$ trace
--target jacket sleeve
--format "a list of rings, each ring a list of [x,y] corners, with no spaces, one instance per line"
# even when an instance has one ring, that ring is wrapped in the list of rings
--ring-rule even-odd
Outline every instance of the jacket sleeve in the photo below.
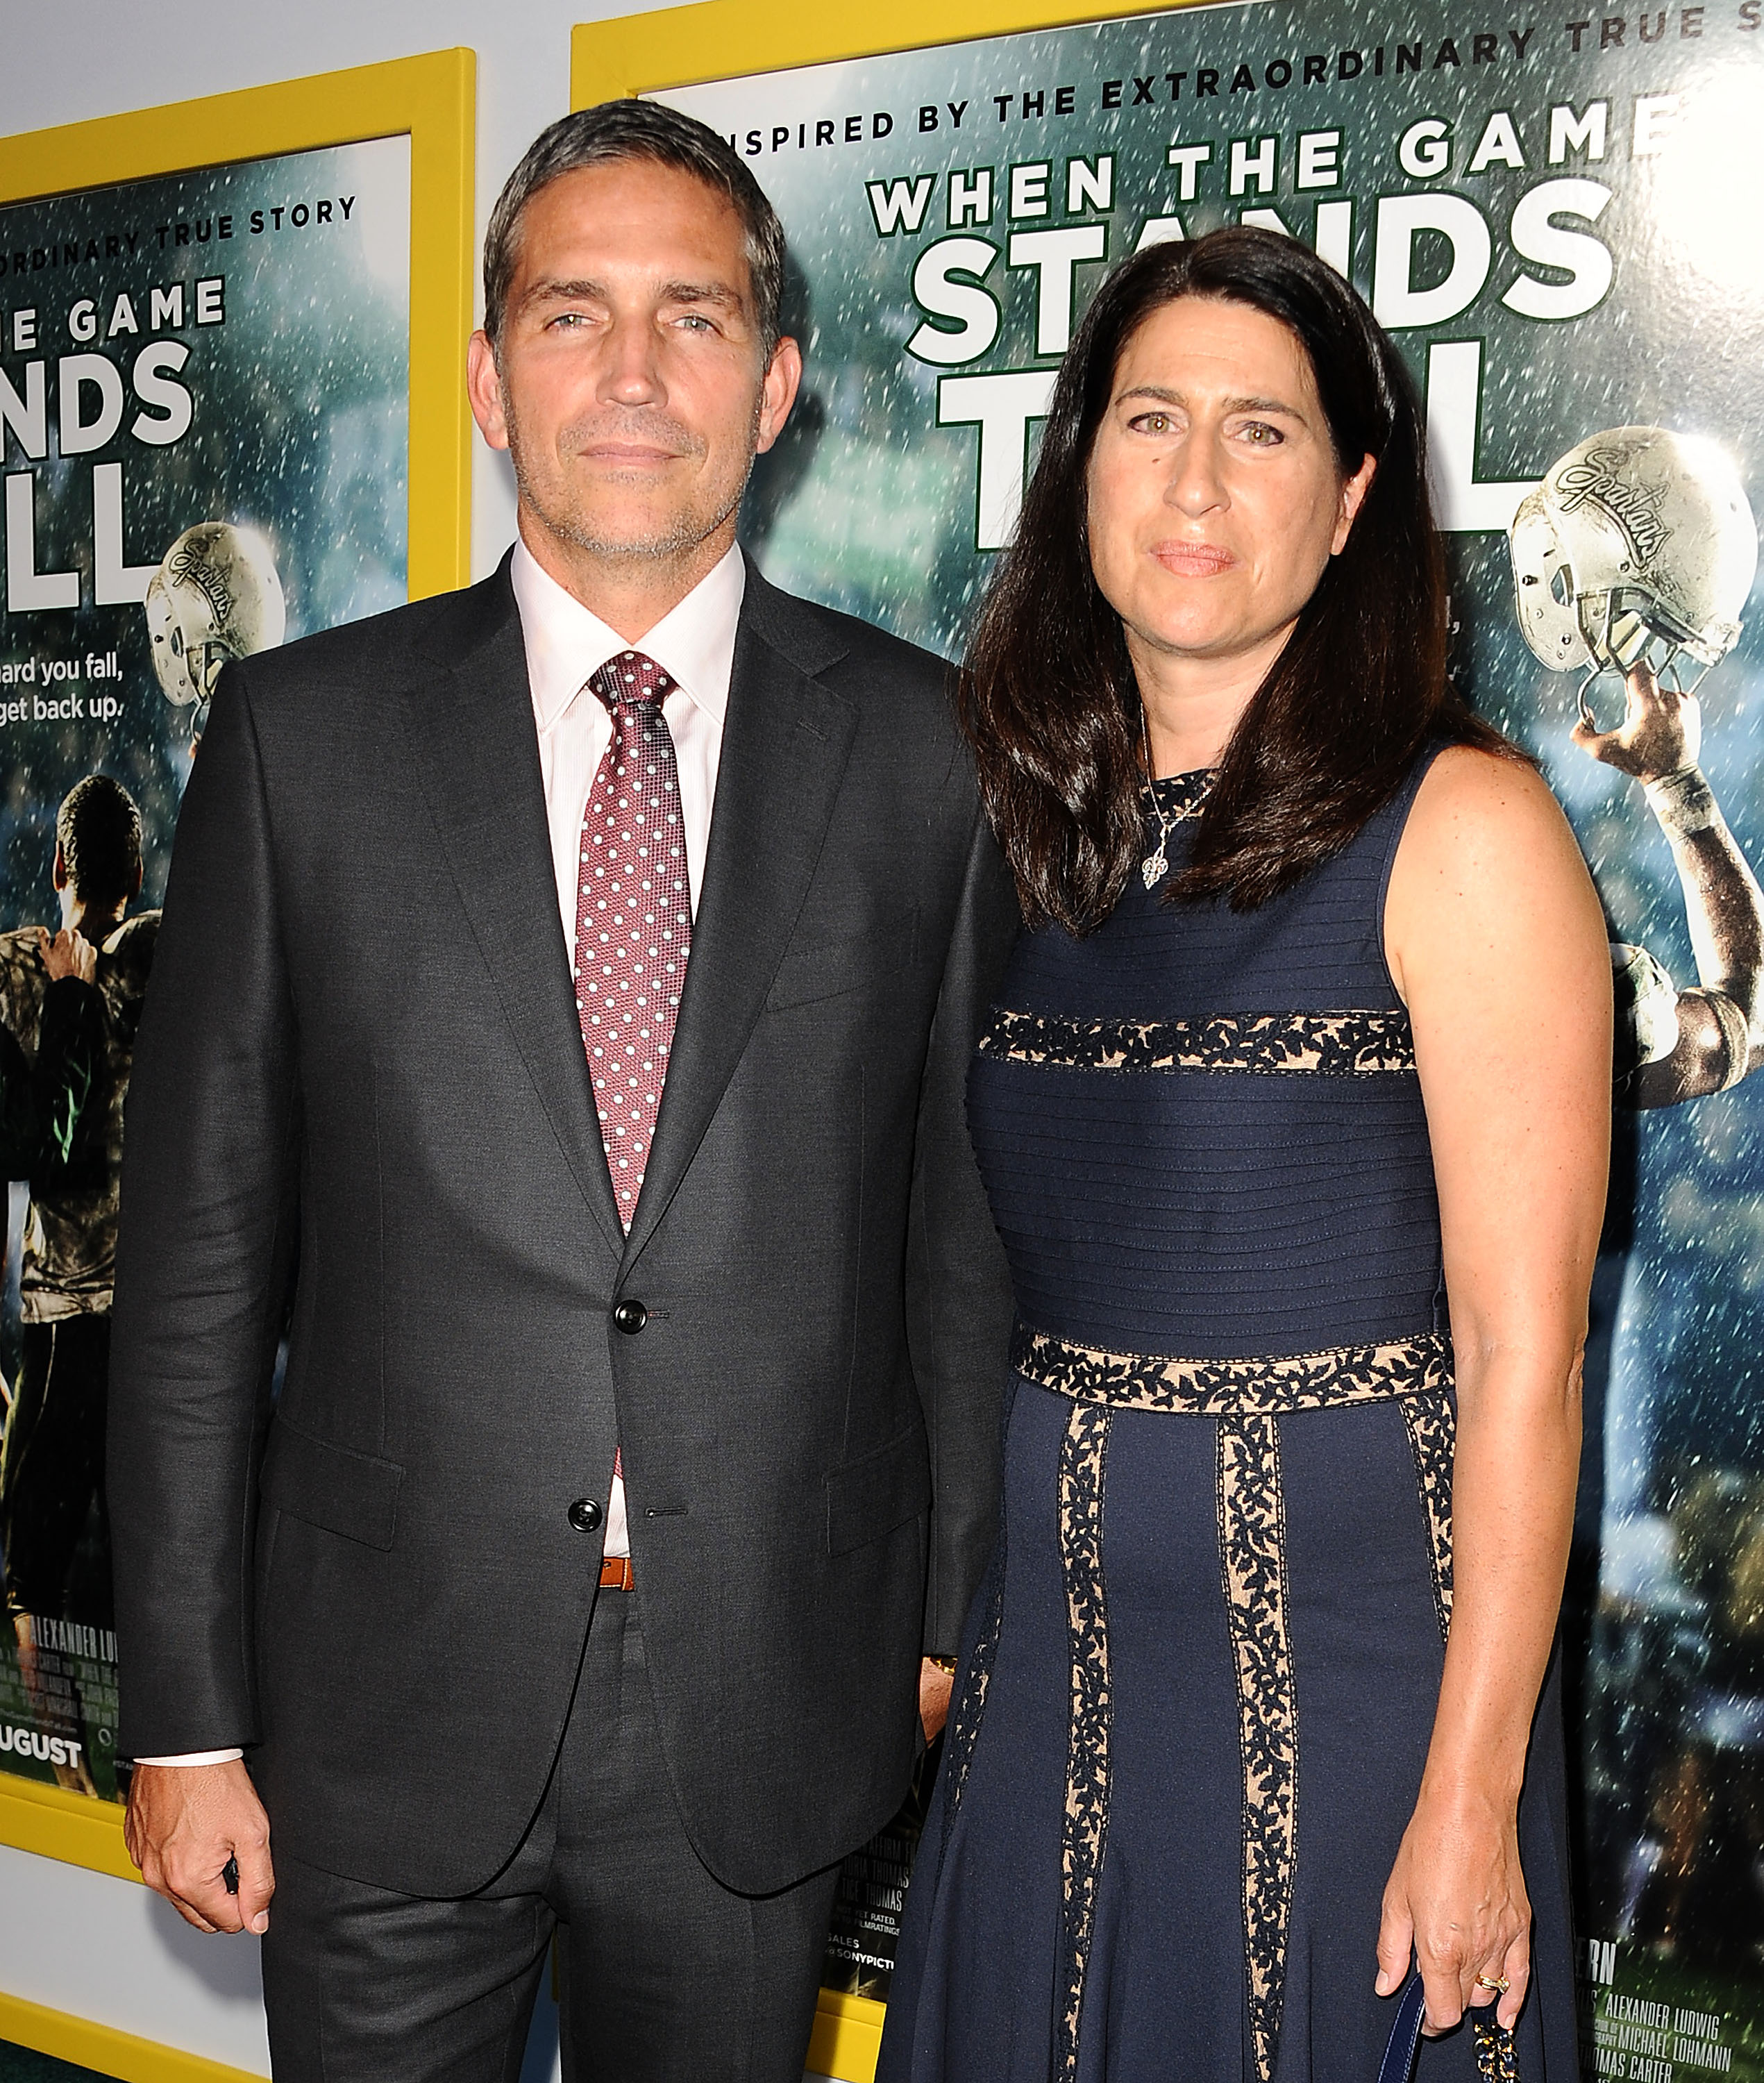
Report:
[[[933,1497],[923,1654],[954,1654],[968,1608],[986,1566],[996,1524],[1000,1470],[1000,1419],[1011,1313],[1010,1281],[969,1137],[964,1098],[969,1063],[1020,923],[1006,868],[975,802],[964,882],[951,936],[919,1097],[906,1278],[909,1350],[931,1445]]]
[[[223,677],[182,807],[154,969],[135,1050],[126,1113],[111,1376],[108,1456],[124,1756],[171,1755],[249,1744],[257,1738],[251,1590],[257,1468],[292,1261],[298,1130],[294,1012],[277,918],[269,827],[259,750],[242,673],[234,666]]]

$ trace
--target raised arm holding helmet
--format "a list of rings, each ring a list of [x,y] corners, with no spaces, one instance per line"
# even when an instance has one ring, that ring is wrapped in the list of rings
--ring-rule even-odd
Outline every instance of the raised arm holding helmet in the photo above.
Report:
[[[1709,442],[1640,425],[1602,431],[1565,452],[1517,510],[1510,534],[1517,622],[1534,654],[1554,670],[1585,670],[1572,741],[1588,755],[1637,780],[1669,846],[1682,893],[1699,983],[1681,992],[1650,950],[1612,943],[1618,1015],[1615,1072],[1626,1099],[1638,1108],[1661,1107],[1732,1088],[1764,1058],[1758,1002],[1764,977],[1764,896],[1699,766],[1702,713],[1694,689],[1735,644],[1758,560],[1757,529],[1732,463]],[[1622,677],[1625,712],[1614,727],[1601,729],[1589,695],[1603,676]]]
[[[1728,1089],[1764,1061],[1760,999],[1764,984],[1764,895],[1698,763],[1701,730],[1699,702],[1661,685],[1648,665],[1637,665],[1627,677],[1627,712],[1618,727],[1602,733],[1583,718],[1576,725],[1572,741],[1590,756],[1637,780],[1669,846],[1683,896],[1699,984],[1680,991],[1649,951],[1613,944],[1621,1009],[1627,1014],[1627,1035],[1619,1033],[1619,1073],[1627,1071],[1625,1096],[1636,1107],[1655,1108]]]

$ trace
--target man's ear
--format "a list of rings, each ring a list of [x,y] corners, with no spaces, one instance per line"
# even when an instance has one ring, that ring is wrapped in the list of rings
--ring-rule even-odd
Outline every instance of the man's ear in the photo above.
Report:
[[[509,445],[501,381],[495,350],[487,333],[481,328],[473,332],[468,344],[467,394],[474,418],[487,444],[493,449],[506,450]]]
[[[798,393],[804,367],[800,349],[794,338],[781,337],[774,349],[763,382],[757,429],[756,454],[764,454],[773,446],[784,426]]]
[[[70,880],[64,854],[58,842],[54,851],[52,869],[52,885],[58,894],[67,888]]]

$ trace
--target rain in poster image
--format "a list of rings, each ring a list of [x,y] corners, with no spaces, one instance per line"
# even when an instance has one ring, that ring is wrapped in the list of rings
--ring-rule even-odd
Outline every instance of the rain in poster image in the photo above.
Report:
[[[124,1093],[177,816],[219,671],[229,659],[399,604],[406,598],[408,426],[410,154],[403,137],[220,167],[0,209],[0,432],[4,437],[4,593],[0,594],[0,1168],[10,1184],[0,1325],[0,1556],[6,1608],[0,1637],[0,1770],[115,1799],[116,1670],[102,1474],[103,1398]]]
[[[1699,989],[1726,978],[1746,997],[1764,961],[1764,623],[1753,516],[1764,512],[1763,30],[1758,0],[1541,15],[1276,0],[1003,37],[683,90],[665,96],[731,137],[781,211],[792,253],[789,317],[808,351],[803,403],[749,494],[749,538],[770,577],[955,656],[1014,513],[1061,350],[1108,267],[1146,242],[1247,219],[1289,232],[1349,273],[1394,334],[1428,400],[1431,459],[1453,579],[1453,672],[1482,711],[1534,752],[1574,822],[1606,905],[1628,1051],[1587,1375],[1587,1444],[1565,1644],[1577,1780],[1588,2075],[1654,2083],[1764,2072],[1764,1084],[1746,1076],[1747,1034],[1723,1030]],[[1620,666],[1644,651],[1700,699],[1700,752],[1680,711],[1663,756],[1699,760],[1726,830],[1682,876],[1612,729],[1625,709]],[[883,1939],[874,1914],[847,1934],[878,1994]]]

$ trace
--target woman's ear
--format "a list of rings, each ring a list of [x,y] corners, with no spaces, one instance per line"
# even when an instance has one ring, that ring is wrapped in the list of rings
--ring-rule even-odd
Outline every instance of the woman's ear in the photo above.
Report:
[[[1359,468],[1343,481],[1338,520],[1331,543],[1331,555],[1339,555],[1348,539],[1355,519],[1378,468],[1376,458],[1369,454],[1364,456]]]

